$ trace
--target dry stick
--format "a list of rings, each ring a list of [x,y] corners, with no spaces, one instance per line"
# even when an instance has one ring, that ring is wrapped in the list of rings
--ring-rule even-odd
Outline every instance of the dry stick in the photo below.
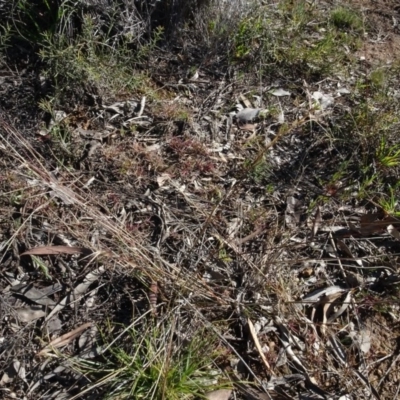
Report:
[[[395,365],[399,360],[400,359],[400,355],[399,353],[395,359],[394,359],[385,373],[382,377],[378,384],[378,388],[380,387],[387,377],[387,376],[391,370],[392,370]]]
[[[256,330],[255,329],[254,325],[250,319],[249,317],[247,320],[250,332],[257,350],[269,374],[273,376],[275,375],[272,370],[271,367],[268,362],[263,351],[260,343],[258,339]]]

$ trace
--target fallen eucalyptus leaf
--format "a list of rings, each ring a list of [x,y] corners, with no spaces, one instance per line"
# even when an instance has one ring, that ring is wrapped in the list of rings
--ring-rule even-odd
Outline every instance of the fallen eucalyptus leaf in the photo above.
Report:
[[[87,248],[77,247],[64,246],[60,245],[61,246],[44,246],[33,248],[21,254],[21,256],[30,255],[48,255],[69,254],[84,254],[88,255],[93,254],[91,250]]]
[[[26,307],[20,308],[16,310],[15,311],[18,317],[19,321],[28,323],[40,318],[41,318],[46,315],[45,311],[44,311],[42,306],[28,306]]]
[[[17,360],[13,360],[12,364],[11,364],[5,369],[1,379],[0,382],[0,386],[2,386],[13,381],[16,376],[17,376],[26,383],[26,372],[25,368],[21,365],[21,362]]]
[[[271,95],[279,97],[286,96],[290,96],[291,93],[281,88],[278,88],[278,89],[271,91],[270,94],[273,94]]]
[[[52,307],[56,305],[56,302],[47,297],[41,290],[37,289],[31,284],[19,284],[11,287],[11,291],[25,297],[31,301],[44,306]]]
[[[224,389],[219,389],[221,390],[216,390],[212,392],[207,393],[205,396],[206,399],[211,400],[228,400],[232,392],[232,390]]]
[[[360,349],[364,354],[368,353],[371,347],[371,336],[369,331],[365,329],[362,329],[356,336],[356,340],[360,347]]]
[[[388,225],[387,228],[388,233],[394,238],[398,240],[400,240],[400,232],[392,225]]]
[[[318,289],[309,294],[302,298],[305,303],[314,303],[319,301],[325,296],[330,296],[338,293],[342,293],[346,291],[347,290],[337,285],[333,285],[325,288],[319,289]]]
[[[252,108],[242,108],[236,115],[236,120],[241,124],[245,124],[253,122],[258,116],[260,113],[262,109],[256,108],[258,109]]]
[[[53,316],[51,319],[46,322],[47,329],[49,334],[52,334],[61,330],[62,326],[61,320],[56,316]]]

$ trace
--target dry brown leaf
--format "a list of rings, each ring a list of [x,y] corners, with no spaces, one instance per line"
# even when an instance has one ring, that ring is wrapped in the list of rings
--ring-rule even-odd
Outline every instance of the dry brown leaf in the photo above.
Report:
[[[77,328],[51,341],[47,346],[38,353],[37,352],[37,356],[40,356],[45,355],[54,348],[62,347],[63,346],[70,343],[72,341],[82,333],[85,329],[89,328],[93,324],[90,322],[84,324]]]
[[[21,322],[31,322],[34,320],[41,318],[46,315],[46,313],[43,309],[43,307],[39,307],[35,305],[33,306],[29,306],[17,309],[16,312],[18,316],[18,320]]]
[[[91,250],[87,248],[77,247],[73,247],[60,245],[58,246],[42,246],[31,249],[21,254],[21,256],[28,255],[48,255],[69,254],[84,254],[88,255],[93,254]]]
[[[388,227],[387,225],[387,230],[390,235],[394,238],[398,240],[400,240],[400,233],[393,225],[389,225]]]
[[[11,291],[19,294],[40,305],[43,305],[48,307],[52,307],[56,305],[56,302],[47,297],[45,293],[38,289],[33,286],[33,284],[27,284],[23,283],[21,284],[15,285],[11,287]]]
[[[396,218],[392,216],[388,215],[383,218],[381,213],[374,213],[372,214],[365,214],[361,217],[360,222],[361,228],[360,230],[362,235],[366,235],[379,233],[383,233],[387,228],[390,225],[398,226],[400,221]]]
[[[348,221],[348,223],[349,227],[352,232],[355,232],[360,234],[361,233],[359,228],[358,228],[350,221]]]
[[[384,218],[385,214],[382,212],[378,212],[376,213],[372,213],[362,214],[360,218],[360,222],[361,226],[366,226],[371,224],[377,220],[380,219]]]
[[[224,389],[220,389],[207,393],[205,396],[206,399],[211,400],[228,400],[232,392],[232,390]]]

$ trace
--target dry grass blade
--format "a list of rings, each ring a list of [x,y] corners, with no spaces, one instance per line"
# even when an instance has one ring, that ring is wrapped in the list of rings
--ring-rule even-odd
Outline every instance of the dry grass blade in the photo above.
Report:
[[[92,250],[85,248],[80,247],[64,246],[61,245],[57,246],[44,246],[38,247],[28,250],[21,254],[21,256],[30,255],[49,255],[70,254],[70,255],[77,254],[83,254],[88,255],[92,254]]]
[[[343,365],[349,368],[349,365],[346,359],[345,352],[344,352],[340,343],[334,336],[330,336],[330,341],[331,347],[339,362]],[[380,400],[380,396],[374,386],[372,386],[367,377],[364,376],[361,372],[354,368],[350,368],[351,370],[370,392],[370,393],[375,399]]]
[[[89,322],[82,325],[72,331],[69,332],[57,338],[52,340],[48,345],[39,352],[38,351],[37,356],[41,356],[46,355],[54,348],[57,348],[62,347],[68,344],[74,340],[76,338],[81,335],[82,332],[86,329],[92,326],[92,323]]]
[[[312,234],[311,239],[312,241],[317,234],[322,221],[320,207],[317,207],[317,208],[313,222],[312,227]]]
[[[254,325],[250,319],[248,317],[247,321],[249,326],[250,333],[254,342],[258,352],[268,372],[272,375],[273,375],[273,373],[269,364],[265,356],[260,343],[257,336]]]

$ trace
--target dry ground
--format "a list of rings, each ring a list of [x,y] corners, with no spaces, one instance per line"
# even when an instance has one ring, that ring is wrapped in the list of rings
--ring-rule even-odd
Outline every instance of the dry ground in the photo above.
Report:
[[[59,105],[54,115],[50,115],[37,105],[50,92],[49,82],[38,74],[40,61],[32,62],[20,47],[0,70],[0,116],[0,398],[40,399],[111,398],[109,385],[96,385],[101,372],[83,370],[83,361],[105,365],[109,343],[126,350],[133,346],[126,329],[134,324],[137,337],[149,336],[153,326],[171,325],[171,348],[184,348],[197,333],[207,336],[219,351],[212,368],[221,372],[217,380],[232,385],[231,399],[396,399],[400,392],[399,345],[400,332],[399,289],[400,220],[382,206],[381,184],[372,180],[366,197],[362,196],[364,177],[354,164],[371,152],[371,143],[351,123],[359,117],[352,112],[373,89],[356,85],[379,66],[393,66],[400,61],[400,10],[396,1],[353,1],[371,28],[354,56],[358,67],[347,76],[297,78],[276,72],[259,76],[241,70],[241,64],[223,69],[214,55],[200,62],[191,46],[154,50],[147,67],[151,96],[139,92],[108,96],[86,87],[76,91],[76,101]],[[270,113],[254,123],[235,123],[236,104],[247,108],[268,108]],[[398,171],[375,168],[394,188],[398,180]],[[388,81],[393,98],[398,97],[397,74]],[[199,66],[197,80],[186,76],[192,65]],[[356,125],[376,129],[375,119]],[[386,119],[393,109],[383,110],[379,120]],[[395,120],[390,126],[395,132],[399,125]],[[336,126],[345,126],[336,136]],[[340,3],[327,1],[328,8]]]

